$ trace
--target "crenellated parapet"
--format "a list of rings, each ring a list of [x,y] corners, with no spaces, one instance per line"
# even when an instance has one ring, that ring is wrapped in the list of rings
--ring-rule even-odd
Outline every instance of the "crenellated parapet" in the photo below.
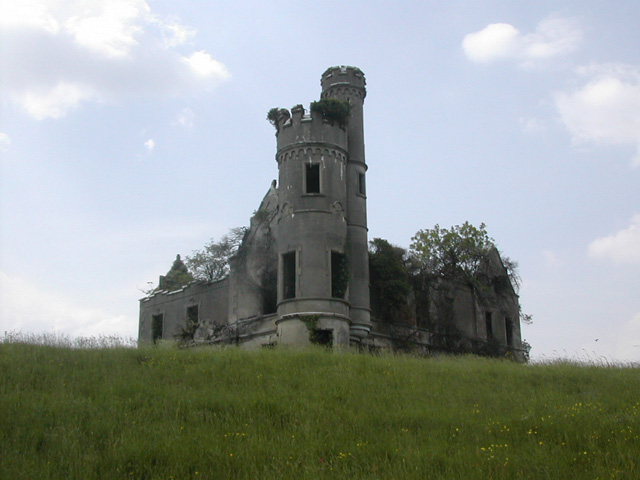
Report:
[[[277,152],[278,159],[290,149],[294,149],[303,145],[308,146],[314,145],[318,147],[327,146],[336,147],[347,153],[347,134],[345,130],[336,124],[332,124],[325,120],[320,112],[311,112],[307,113],[302,105],[297,105],[292,108],[290,113],[284,109],[280,109],[277,122]]]
[[[322,91],[321,98],[356,99],[356,98],[363,102],[366,95],[366,82],[364,74],[359,68],[351,66],[334,66],[329,68],[322,74],[321,81]]]

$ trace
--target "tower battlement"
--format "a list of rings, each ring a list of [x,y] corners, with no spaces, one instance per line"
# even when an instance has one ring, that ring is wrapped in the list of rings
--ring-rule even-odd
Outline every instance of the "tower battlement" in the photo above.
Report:
[[[296,105],[289,111],[285,109],[280,110],[277,123],[278,130],[277,137],[277,148],[278,152],[287,147],[305,143],[328,144],[343,148],[346,152],[347,146],[347,132],[342,128],[336,124],[331,124],[325,120],[320,112],[307,112],[302,105]]]
[[[364,74],[360,69],[356,67],[343,65],[330,67],[321,76],[322,98],[337,98],[342,97],[343,89],[347,88],[358,95],[362,102],[366,95],[366,82]]]

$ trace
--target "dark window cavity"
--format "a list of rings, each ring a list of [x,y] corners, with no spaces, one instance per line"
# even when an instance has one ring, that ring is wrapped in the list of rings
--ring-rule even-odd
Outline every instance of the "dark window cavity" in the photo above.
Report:
[[[316,329],[311,333],[310,339],[311,343],[324,346],[331,349],[333,342],[333,331],[326,329]]]
[[[366,195],[365,175],[366,174],[360,173],[358,179],[358,193],[363,196]]]
[[[492,340],[493,338],[493,329],[492,316],[492,312],[485,312],[486,335],[487,340]]]
[[[320,164],[313,163],[311,164],[305,164],[306,168],[305,178],[306,180],[306,194],[320,194]]]
[[[155,343],[162,338],[163,332],[163,314],[159,314],[155,315],[152,315],[151,327],[152,335],[152,339],[153,343]]]
[[[333,251],[331,253],[331,289],[333,298],[345,298],[347,288],[349,279],[349,273],[347,259],[346,255]]]
[[[505,317],[505,326],[506,338],[506,342],[508,346],[512,346],[513,344],[513,323],[509,317]]]
[[[187,318],[188,324],[198,324],[199,320],[199,312],[198,307],[199,306],[195,305],[193,306],[189,306],[187,309]]]
[[[296,251],[286,253],[282,255],[282,271],[283,276],[282,280],[283,290],[283,300],[295,298],[296,294]]]

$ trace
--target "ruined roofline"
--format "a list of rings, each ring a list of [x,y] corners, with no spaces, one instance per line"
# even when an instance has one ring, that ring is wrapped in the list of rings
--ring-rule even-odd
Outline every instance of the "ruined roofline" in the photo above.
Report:
[[[289,110],[285,108],[279,108],[277,118],[275,122],[277,137],[285,129],[298,126],[302,124],[311,123],[321,123],[331,128],[333,127],[343,129],[336,123],[332,122],[323,116],[322,112],[310,110],[308,113],[302,104],[297,104]]]
[[[229,275],[228,274],[223,277],[217,280],[210,281],[206,280],[200,280],[196,279],[176,290],[169,291],[167,290],[159,290],[152,293],[138,300],[141,302],[146,302],[157,296],[168,296],[177,294],[182,292],[186,289],[192,286],[199,285],[213,285],[224,281],[228,279]]]

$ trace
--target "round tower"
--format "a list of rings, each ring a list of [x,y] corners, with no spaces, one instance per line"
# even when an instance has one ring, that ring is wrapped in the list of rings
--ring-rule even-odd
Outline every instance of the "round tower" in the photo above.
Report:
[[[346,179],[347,173],[347,132],[338,125],[325,122],[321,113],[312,112],[307,116],[303,107],[298,105],[289,112],[281,109],[276,122],[277,134],[277,159],[279,170],[278,203],[279,211],[276,223],[276,242],[279,259],[277,323],[278,341],[285,344],[303,344],[309,341],[336,346],[348,346],[350,339],[350,304],[346,298],[349,279],[347,262],[348,254],[348,230],[345,214],[348,198]]]
[[[351,66],[335,66],[326,70],[321,78],[322,98],[334,98],[349,102],[351,107],[349,121],[347,127],[347,146],[346,187],[347,256],[350,276],[348,297],[350,304],[349,316],[351,320],[350,334],[353,341],[357,342],[368,335],[371,328],[370,311],[368,242],[366,204],[366,175],[367,167],[365,159],[363,115],[363,106],[366,93],[364,73],[359,69]]]

